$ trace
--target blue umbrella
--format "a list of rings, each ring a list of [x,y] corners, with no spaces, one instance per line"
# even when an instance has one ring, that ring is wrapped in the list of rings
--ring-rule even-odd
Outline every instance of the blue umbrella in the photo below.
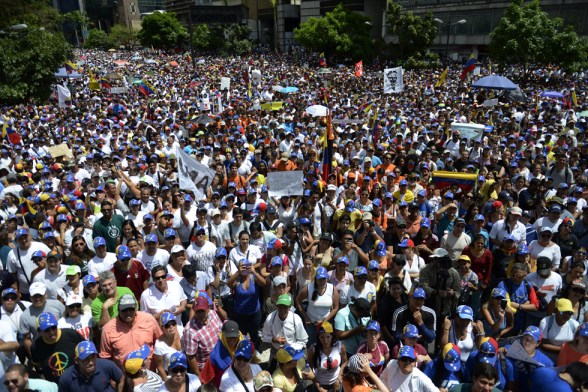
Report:
[[[478,88],[482,88],[500,90],[514,90],[518,88],[518,86],[512,82],[512,81],[505,77],[497,75],[491,75],[482,78],[473,83],[472,87]]]
[[[556,91],[545,91],[541,93],[541,97],[552,98],[562,98],[565,96],[561,93]]]
[[[294,93],[298,91],[299,89],[297,87],[289,86],[280,90],[281,93]]]

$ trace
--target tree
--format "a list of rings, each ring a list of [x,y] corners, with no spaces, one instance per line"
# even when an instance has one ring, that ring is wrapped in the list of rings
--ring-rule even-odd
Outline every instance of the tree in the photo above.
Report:
[[[123,25],[117,24],[112,27],[108,35],[108,39],[113,46],[117,47],[123,45],[125,46],[130,45],[136,40],[137,36],[136,32],[129,30],[129,28]]]
[[[430,12],[423,17],[414,14],[412,11],[404,12],[404,8],[393,0],[389,0],[388,5],[387,18],[387,22],[392,34],[398,37],[398,46],[401,60],[411,57],[421,58],[424,56],[436,37],[438,29],[433,20],[432,14]]]
[[[207,24],[199,24],[194,28],[193,33],[193,44],[195,49],[202,51],[207,51],[211,50],[211,42],[212,36],[210,28]]]
[[[67,58],[72,55],[71,48],[61,33],[54,33],[38,28],[31,28],[20,34],[12,34],[0,39],[0,64],[4,64],[0,69],[0,102],[7,104],[12,104],[31,99],[39,101],[45,101],[51,93],[51,85],[55,82],[54,72],[63,65]]]
[[[513,0],[512,4],[505,11],[498,25],[490,35],[490,55],[493,60],[503,64],[521,64],[526,68],[531,64],[545,65],[552,62],[556,62],[567,68],[572,69],[587,61],[588,45],[586,41],[578,36],[571,25],[566,26],[561,18],[552,18],[545,12],[541,10],[539,0],[535,0],[524,5],[523,0]]]
[[[152,47],[160,49],[171,49],[179,46],[183,43],[188,41],[189,36],[187,30],[179,21],[176,17],[175,13],[164,12],[156,12],[145,17],[142,22],[142,28],[138,35],[142,45],[148,47]]]
[[[89,49],[102,49],[106,50],[114,46],[108,36],[104,31],[96,29],[89,30],[89,35],[88,39],[84,43],[84,48]]]
[[[62,22],[65,24],[71,24],[73,27],[77,46],[80,46],[80,41],[78,31],[78,27],[83,31],[86,29],[89,22],[89,18],[78,10],[69,12],[62,15]]]
[[[252,48],[252,44],[248,37],[251,33],[251,29],[247,25],[241,24],[232,24],[225,27],[224,42],[224,51],[232,54],[241,55],[248,53]]]
[[[247,25],[237,24],[224,25],[218,24],[200,24],[195,27],[193,33],[193,43],[195,48],[202,51],[221,52],[226,54],[230,53],[240,55],[247,53],[252,49],[252,44],[249,38],[251,30]]]
[[[370,35],[371,29],[371,19],[358,13],[347,10],[341,3],[331,11],[326,13],[324,17],[317,18],[311,17],[294,30],[294,37],[301,45],[309,49],[319,52],[323,52],[327,55],[333,55],[343,58],[348,57],[355,61],[362,59],[367,60],[373,58],[376,53],[374,44]]]

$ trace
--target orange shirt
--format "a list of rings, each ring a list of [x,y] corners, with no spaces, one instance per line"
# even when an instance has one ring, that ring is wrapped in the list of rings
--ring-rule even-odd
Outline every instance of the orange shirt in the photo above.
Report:
[[[278,171],[292,171],[297,170],[296,166],[293,162],[289,160],[287,161],[283,161],[280,159],[272,166]]]
[[[144,344],[148,344],[150,348],[150,352],[149,359],[153,354],[154,344],[162,332],[155,318],[150,314],[141,311],[137,311],[132,328],[118,318],[113,319],[104,325],[101,336],[100,357],[113,360],[118,367],[123,368],[126,356],[133,351],[140,349]]]

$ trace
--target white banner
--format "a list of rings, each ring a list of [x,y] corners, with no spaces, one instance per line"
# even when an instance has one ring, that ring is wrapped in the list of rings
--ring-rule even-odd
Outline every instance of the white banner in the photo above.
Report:
[[[189,190],[194,192],[197,201],[203,199],[206,194],[206,191],[208,187],[215,175],[214,171],[208,167],[198,162],[192,158],[185,152],[181,148],[177,148],[177,158],[180,189]]]
[[[126,87],[111,87],[110,89],[110,93],[113,94],[124,94],[128,92],[128,88]]]
[[[231,79],[228,77],[221,77],[221,79],[220,90],[222,91],[226,89],[228,90],[230,89],[230,85]]]
[[[497,105],[498,105],[498,98],[493,98],[495,99],[488,99],[484,101],[483,106],[486,107],[491,107]]]
[[[71,97],[71,93],[68,88],[60,85],[57,85],[58,98],[58,102],[59,108],[65,108],[71,105],[72,104]]]
[[[294,196],[303,195],[303,171],[279,171],[277,172],[271,172],[267,174],[267,186],[270,197]]]
[[[397,67],[395,68],[385,69],[384,74],[384,94],[394,93],[398,93],[403,91],[403,71],[402,67]]]

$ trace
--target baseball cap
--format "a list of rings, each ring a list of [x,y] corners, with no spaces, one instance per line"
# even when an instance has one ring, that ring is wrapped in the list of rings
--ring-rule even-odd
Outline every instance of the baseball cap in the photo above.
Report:
[[[86,340],[81,342],[76,346],[75,351],[75,356],[80,359],[83,360],[87,359],[90,355],[97,355],[98,353],[97,349],[93,342],[91,341]]]
[[[327,269],[321,266],[317,268],[316,273],[315,275],[316,279],[327,279],[328,277]]]
[[[188,369],[188,365],[186,355],[182,352],[177,351],[170,355],[170,362],[168,368],[171,370],[178,367],[184,367],[184,368]]]
[[[360,317],[369,317],[370,315],[370,311],[371,307],[370,304],[367,299],[363,298],[356,298],[353,300],[353,304]]]
[[[290,295],[286,294],[283,294],[279,296],[276,302],[276,306],[277,305],[291,306],[292,302]]]
[[[445,193],[444,198],[453,200],[454,198],[453,192],[449,191]]]
[[[157,243],[158,241],[157,235],[152,233],[153,234],[148,234],[145,238],[145,243],[152,242],[153,242]]]
[[[435,258],[439,258],[448,257],[449,255],[446,249],[442,248],[438,248],[434,250],[430,257]]]
[[[399,351],[398,354],[398,358],[400,359],[405,358],[409,358],[413,360],[416,360],[416,354],[414,348],[410,346],[402,346]]]
[[[453,343],[447,343],[444,347],[442,352],[442,356],[445,368],[449,371],[459,371],[461,368],[461,350]]]
[[[497,287],[492,290],[492,297],[495,298],[506,298],[506,290],[502,288],[498,287]]]
[[[473,321],[473,312],[472,308],[466,305],[461,305],[457,307],[457,312],[458,316],[462,319],[467,319]]]
[[[119,300],[118,304],[118,308],[119,312],[128,309],[137,307],[137,304],[135,299],[132,294],[124,294]]]
[[[177,244],[172,247],[170,254],[180,253],[185,251],[184,247],[181,245]]]
[[[97,282],[94,276],[90,275],[86,275],[82,280],[84,287],[91,283],[97,283]]]
[[[83,302],[83,298],[80,296],[76,294],[71,294],[73,295],[69,295],[66,300],[66,306],[69,306],[75,304],[82,304]]]
[[[356,267],[354,271],[354,276],[367,275],[368,273],[366,268],[362,266],[358,266],[360,267]]]
[[[429,228],[431,227],[431,223],[429,219],[424,217],[421,219],[420,226],[420,227]]]
[[[229,320],[223,325],[222,329],[222,333],[223,333],[225,337],[232,338],[239,337],[240,335],[239,327],[237,323],[235,321]]]
[[[21,237],[21,236],[28,235],[28,231],[25,229],[20,228],[22,229],[16,229],[16,234],[15,236],[17,239]]]
[[[346,212],[350,213],[354,211],[355,207],[355,203],[353,201],[349,201],[346,205],[346,209],[345,207]]]
[[[283,364],[292,361],[297,361],[301,359],[304,355],[303,350],[295,350],[291,345],[287,345],[284,347],[279,349],[276,354],[276,358],[278,362]]]
[[[426,298],[426,294],[423,288],[422,287],[418,287],[414,289],[412,294],[413,298],[421,299],[425,299]]]
[[[130,250],[127,246],[123,245],[120,245],[117,249],[116,254],[117,252],[117,259],[119,260],[130,259],[132,256]]]
[[[568,312],[574,312],[574,309],[572,304],[570,300],[565,298],[561,298],[557,300],[556,305],[557,310],[561,313]]]
[[[48,312],[45,312],[38,316],[37,320],[37,324],[38,328],[42,331],[46,331],[48,329],[53,327],[57,327],[58,323],[58,322],[54,315]]]
[[[480,345],[478,356],[479,362],[483,363],[487,363],[493,366],[496,362],[497,357],[496,354],[496,348],[489,339]]]
[[[264,388],[266,387],[270,387],[273,389],[274,385],[273,380],[271,374],[267,371],[260,371],[254,378],[254,387],[255,391],[259,391]]]
[[[541,256],[537,258],[537,273],[542,274],[548,274],[551,269],[553,265],[552,260],[547,257],[543,256]]]
[[[285,277],[280,275],[280,276],[275,277],[273,280],[274,286],[276,286],[276,287],[282,284],[286,285],[287,283],[286,279]]]
[[[239,342],[236,349],[234,356],[234,358],[241,357],[243,357],[249,360],[253,357],[253,349],[254,351],[253,343],[248,339],[244,339]]]
[[[379,333],[381,331],[380,324],[379,322],[375,320],[371,320],[367,325],[366,327],[366,331],[371,331],[369,330],[375,331]]]
[[[7,288],[2,291],[2,298],[6,297],[7,295],[12,294],[17,295],[17,293],[15,289],[13,288]]]
[[[45,284],[41,282],[33,282],[29,288],[29,293],[31,297],[35,295],[45,295],[47,288]]]
[[[480,214],[477,214],[476,216],[475,214],[474,221],[485,221],[485,219],[484,215]]]
[[[164,232],[164,238],[167,239],[173,237],[177,237],[177,235],[176,231],[172,228],[166,228]]]
[[[176,321],[176,317],[172,313],[168,311],[163,313],[160,318],[161,325],[164,326],[167,324],[171,321]],[[204,299],[208,306],[208,303],[204,297]],[[199,298],[203,298],[201,297],[197,297],[197,299]],[[194,309],[197,310],[199,309]]]
[[[271,260],[270,266],[277,266],[277,265],[281,266],[283,265],[283,261],[281,257],[279,256],[273,256]]]
[[[225,257],[227,257],[227,253],[226,249],[221,247],[222,248],[218,248],[215,255],[216,258]]]
[[[406,338],[418,338],[419,334],[418,327],[413,324],[406,324],[403,330],[403,337]]]
[[[47,256],[46,253],[40,250],[36,250],[38,251],[33,252],[32,256],[33,260],[35,258],[42,258]]]
[[[94,240],[94,247],[102,246],[106,246],[106,242],[104,238],[102,237],[96,237]]]
[[[323,321],[320,326],[319,329],[319,333],[332,333],[334,332],[333,327],[331,323],[327,321]]]
[[[528,326],[523,333],[523,336],[530,336],[537,342],[538,342],[542,339],[542,335],[540,330],[538,327],[534,326]]]
[[[125,361],[125,371],[131,374],[136,374],[143,366],[144,361],[148,358],[150,351],[148,344],[144,344],[140,349],[133,351],[126,356]]]
[[[266,248],[269,249],[281,249],[282,247],[282,243],[280,239],[275,238],[271,240],[270,240],[267,245]]]
[[[530,252],[527,245],[526,244],[522,244],[517,247],[517,254],[522,255],[527,254],[531,253]]]
[[[399,247],[404,248],[414,248],[414,243],[411,239],[407,239],[405,238],[399,245]]]
[[[379,263],[375,260],[370,260],[368,264],[368,269],[371,270],[375,270],[375,269],[379,270]]]

